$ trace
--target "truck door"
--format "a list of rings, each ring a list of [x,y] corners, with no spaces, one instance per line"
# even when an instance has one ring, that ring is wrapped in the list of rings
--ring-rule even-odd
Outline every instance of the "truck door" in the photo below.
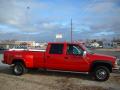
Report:
[[[48,49],[46,54],[46,58],[45,61],[46,59],[45,63],[45,67],[48,69],[55,69],[59,70],[63,69],[64,61],[64,44],[50,44],[49,46],[48,44]]]
[[[66,68],[67,70],[80,71],[88,71],[89,65],[89,63],[86,57],[83,56],[83,54],[84,50],[78,45],[72,44],[68,44],[66,48],[66,55],[64,59],[64,60],[66,64]]]

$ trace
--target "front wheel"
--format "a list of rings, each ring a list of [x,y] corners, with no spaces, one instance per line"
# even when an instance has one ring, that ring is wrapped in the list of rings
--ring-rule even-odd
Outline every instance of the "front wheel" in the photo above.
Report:
[[[105,81],[109,79],[110,73],[109,69],[107,67],[103,66],[98,66],[100,67],[96,67],[93,73],[94,78],[98,81]]]
[[[15,63],[15,65],[13,67],[13,74],[17,75],[17,76],[21,75],[25,73],[26,69],[24,65],[22,63],[18,62],[19,63]]]

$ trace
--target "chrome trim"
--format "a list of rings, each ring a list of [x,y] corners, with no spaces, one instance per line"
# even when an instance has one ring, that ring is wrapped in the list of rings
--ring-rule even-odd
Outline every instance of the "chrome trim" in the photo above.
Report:
[[[117,70],[120,69],[120,59],[118,58],[116,58],[115,64],[115,68],[114,66],[113,70]]]
[[[120,66],[120,59],[118,58],[116,58],[115,64],[119,66]]]

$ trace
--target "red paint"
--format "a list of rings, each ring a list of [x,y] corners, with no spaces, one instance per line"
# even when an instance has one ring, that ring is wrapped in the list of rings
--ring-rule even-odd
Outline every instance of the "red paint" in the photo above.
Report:
[[[88,72],[89,72],[90,69],[93,62],[99,60],[111,62],[112,66],[114,66],[116,58],[112,56],[103,55],[99,54],[91,54],[88,52],[87,51],[86,56],[80,55],[71,55],[66,53],[67,51],[67,45],[72,43],[48,43],[48,48],[47,46],[46,52],[34,51],[29,51],[25,50],[19,51],[5,51],[4,54],[4,60],[3,62],[10,65],[12,64],[13,60],[22,60],[25,64],[27,68],[40,68],[51,69],[58,70],[71,71]],[[51,54],[49,53],[51,45],[52,44],[62,44],[64,45],[63,49],[63,53],[61,54]],[[83,51],[87,50],[81,45],[77,44],[75,45],[79,45],[79,46]]]

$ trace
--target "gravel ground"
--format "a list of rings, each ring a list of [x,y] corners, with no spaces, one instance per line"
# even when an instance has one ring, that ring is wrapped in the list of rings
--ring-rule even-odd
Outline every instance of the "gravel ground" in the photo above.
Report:
[[[31,71],[26,74],[25,74],[21,76],[16,76],[12,75],[11,69],[10,66],[5,65],[1,64],[0,65],[0,90],[94,90],[120,90],[120,72],[117,71],[117,72],[112,73],[110,79],[107,81],[103,82],[99,82],[92,80],[90,76],[84,73],[74,73],[66,72],[48,71],[40,71],[42,70],[35,71]],[[120,53],[118,52],[103,52],[106,54],[110,54],[119,56]],[[102,53],[101,51],[98,53]]]

